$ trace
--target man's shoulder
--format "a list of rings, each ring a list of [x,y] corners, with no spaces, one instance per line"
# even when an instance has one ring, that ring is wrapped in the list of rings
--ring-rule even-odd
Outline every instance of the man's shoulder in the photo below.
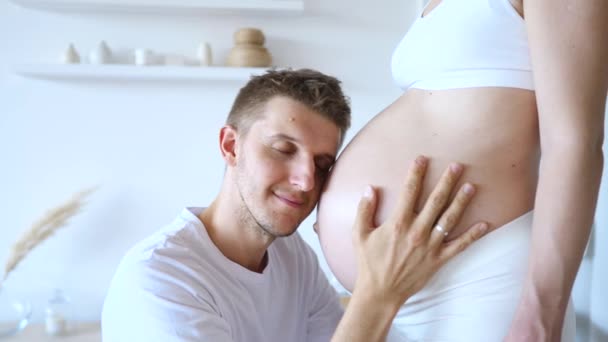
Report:
[[[217,302],[220,293],[216,281],[216,269],[205,243],[204,234],[200,233],[199,223],[180,216],[171,223],[141,241],[129,250],[120,263],[107,292],[102,312],[104,338],[125,341],[149,340],[153,334],[153,340],[176,340],[175,327],[180,326],[180,333],[188,332],[199,339],[214,333],[213,329],[222,328],[217,334],[229,334],[229,328],[221,317],[221,309]],[[180,324],[184,322],[190,322],[194,316],[199,324]],[[199,328],[204,325],[209,329],[204,331]],[[129,333],[138,338],[128,338]]]
[[[213,259],[209,253],[213,250],[207,247],[208,243],[202,224],[189,217],[182,212],[177,218],[157,231],[137,243],[129,249],[120,262],[119,271],[127,269],[131,272],[145,271],[149,269],[153,269],[168,272],[186,271],[190,268],[195,268],[201,265],[202,261]]]
[[[196,236],[196,228],[190,222],[177,219],[136,243],[125,255],[125,259],[143,261],[152,259],[160,254],[166,254],[167,250],[172,252],[168,255],[176,256],[196,248],[200,244],[198,236]]]

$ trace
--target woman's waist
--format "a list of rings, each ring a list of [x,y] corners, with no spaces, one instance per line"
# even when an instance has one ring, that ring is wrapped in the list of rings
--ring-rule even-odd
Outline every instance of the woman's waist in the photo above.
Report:
[[[533,205],[537,181],[539,157],[536,146],[489,146],[483,142],[466,145],[461,141],[443,141],[424,144],[424,139],[413,141],[410,136],[392,137],[388,135],[381,139],[363,135],[352,141],[336,163],[329,179],[323,201],[340,203],[348,197],[356,196],[368,183],[380,189],[381,201],[377,216],[379,222],[386,218],[393,208],[400,186],[405,178],[410,163],[419,155],[424,155],[430,160],[419,205],[420,209],[444,171],[451,162],[460,162],[466,167],[459,183],[459,187],[468,182],[476,185],[477,193],[451,237],[459,236],[472,224],[481,220],[489,222],[492,227],[500,226],[531,209]]]
[[[538,143],[538,115],[535,94],[526,90],[510,88],[469,88],[434,91],[411,89],[371,120],[360,133],[371,134],[375,131],[386,133],[390,131],[414,138],[424,139],[424,143],[472,143],[476,145],[492,147],[506,144],[533,145]]]
[[[501,133],[490,131],[484,131],[477,134],[469,134],[454,132],[442,132],[442,128],[421,125],[416,127],[403,127],[382,124],[365,126],[355,138],[351,140],[333,167],[330,183],[363,183],[370,180],[379,182],[374,184],[381,185],[405,177],[408,166],[417,156],[425,155],[430,161],[425,180],[434,184],[451,162],[458,162],[465,166],[464,180],[485,186],[491,184],[495,188],[517,188],[527,183],[536,183],[540,151],[537,138],[496,136]]]
[[[464,226],[472,224],[474,220],[488,220],[492,226],[501,225],[531,209],[535,192],[540,154],[536,111],[532,92],[512,89],[473,89],[435,92],[431,95],[427,92],[420,90],[409,91],[366,125],[346,147],[335,165],[327,188],[329,193],[336,189],[360,191],[367,183],[378,186],[385,198],[379,210],[379,217],[385,217],[390,211],[390,206],[407,171],[408,164],[419,155],[426,155],[430,160],[421,200],[426,199],[443,172],[450,162],[460,162],[466,167],[460,183],[469,182],[477,185],[478,193],[453,235],[457,236],[465,230]]]
[[[480,115],[490,118],[502,116],[510,117],[515,116],[528,117],[535,120],[538,112],[535,92],[525,89],[502,87],[475,87],[473,88],[465,88],[438,90],[429,90],[412,88],[401,95],[389,108],[393,107],[398,111],[402,112],[407,111],[415,113],[423,113],[427,116],[435,114],[448,117],[454,114],[462,114],[463,117]]]

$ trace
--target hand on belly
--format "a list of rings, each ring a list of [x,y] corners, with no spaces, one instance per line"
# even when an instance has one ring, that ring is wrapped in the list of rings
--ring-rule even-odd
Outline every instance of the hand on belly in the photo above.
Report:
[[[425,121],[429,113],[420,113],[416,116],[391,113],[389,107],[389,113],[382,113],[369,123],[347,146],[334,167],[321,198],[317,215],[318,233],[324,254],[333,272],[347,289],[352,289],[356,273],[356,261],[351,234],[361,190],[369,184],[377,188],[380,202],[375,219],[377,224],[381,224],[392,210],[399,187],[407,171],[407,165],[419,155],[426,155],[431,160],[420,200],[419,207],[423,204],[442,172],[451,160],[466,165],[466,171],[459,186],[465,181],[475,184],[478,190],[476,197],[448,239],[452,239],[462,235],[471,224],[482,219],[489,221],[491,229],[502,225],[530,210],[533,205],[536,182],[536,170],[538,159],[535,138],[523,139],[533,133],[522,133],[521,127],[509,127],[490,125],[482,130],[488,136],[472,135],[470,127],[443,126]],[[518,131],[520,143],[506,144],[504,139],[508,139]],[[501,133],[494,133],[488,127],[492,127]],[[487,137],[499,136],[495,140]]]

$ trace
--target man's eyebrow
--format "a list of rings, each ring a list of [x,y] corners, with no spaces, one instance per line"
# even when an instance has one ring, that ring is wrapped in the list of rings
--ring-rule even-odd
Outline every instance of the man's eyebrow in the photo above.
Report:
[[[270,139],[283,139],[296,142],[299,142],[299,140],[294,137],[287,135],[283,133],[279,133],[269,136]]]

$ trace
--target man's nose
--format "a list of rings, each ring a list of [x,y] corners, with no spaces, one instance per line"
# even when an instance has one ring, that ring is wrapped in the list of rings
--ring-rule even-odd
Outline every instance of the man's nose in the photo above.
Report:
[[[307,192],[313,189],[315,185],[315,174],[316,168],[314,160],[299,160],[294,166],[293,171],[291,177],[291,184],[296,186],[300,191]]]

